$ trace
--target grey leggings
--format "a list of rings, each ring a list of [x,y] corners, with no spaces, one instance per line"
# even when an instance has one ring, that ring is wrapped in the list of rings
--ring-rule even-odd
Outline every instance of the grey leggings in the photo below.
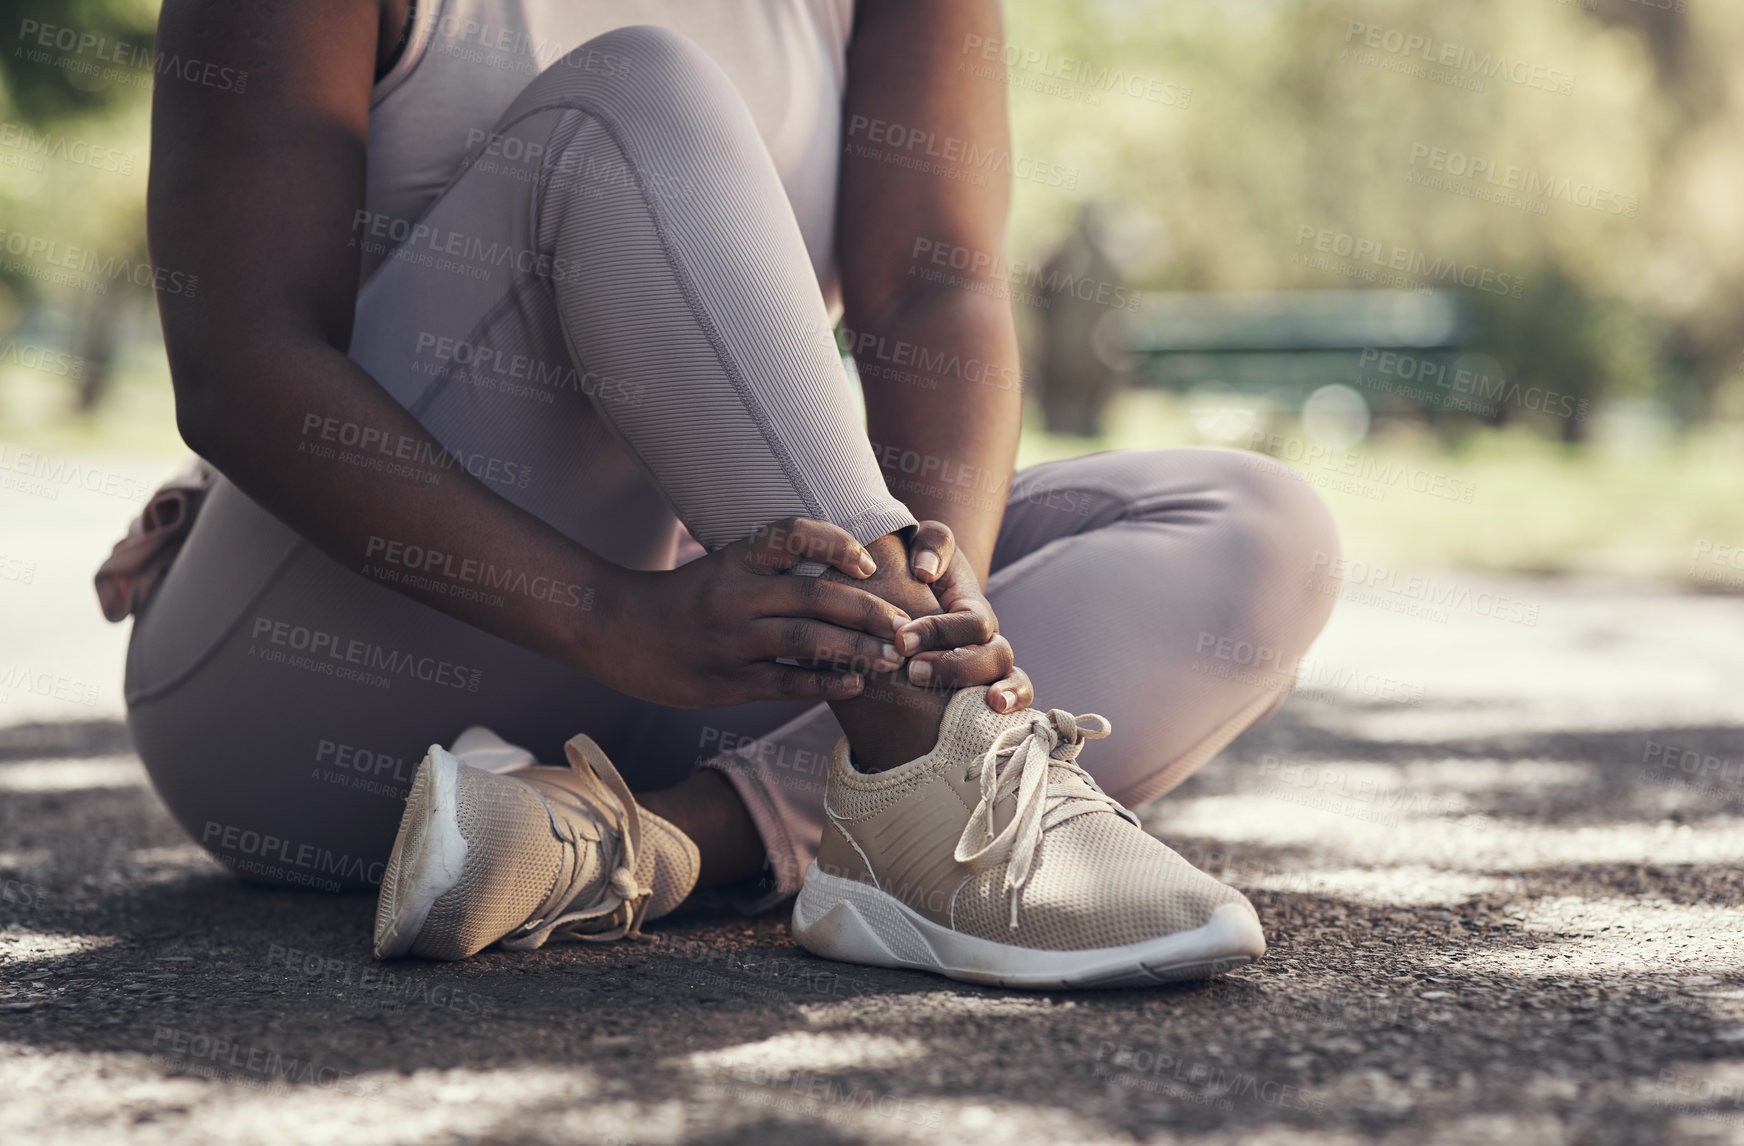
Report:
[[[590,42],[534,80],[421,220],[359,215],[356,240],[384,258],[360,293],[352,353],[458,460],[416,456],[311,412],[301,445],[367,481],[442,481],[445,466],[462,465],[502,495],[610,560],[639,569],[669,568],[686,557],[687,534],[712,550],[788,514],[833,520],[866,542],[914,521],[883,480],[851,397],[806,250],[748,112],[722,71],[686,39],[664,30],[625,27]],[[429,574],[458,592],[545,592],[557,607],[591,608],[578,586],[489,584],[387,538],[365,571],[330,561],[221,479],[134,630],[127,666],[128,723],[157,791],[186,830],[224,865],[253,880],[337,890],[375,885],[395,834],[405,790],[426,747],[482,723],[552,763],[575,731],[594,735],[638,790],[671,785],[700,765],[722,770],[743,798],[770,851],[770,899],[795,892],[819,838],[825,760],[840,731],[827,707],[773,702],[699,711],[678,711],[622,695],[392,591],[383,580]],[[1331,520],[1319,498],[1286,469],[1256,456],[1205,449],[1090,456],[1024,470],[1011,485],[988,594],[1043,706],[1108,715],[1116,732],[1084,761],[1108,791],[1131,803],[1161,795],[1279,702],[1332,604],[1311,574],[1338,552]]]

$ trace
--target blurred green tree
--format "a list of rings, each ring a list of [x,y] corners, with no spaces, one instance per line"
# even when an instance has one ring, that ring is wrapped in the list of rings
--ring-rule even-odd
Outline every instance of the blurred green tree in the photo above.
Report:
[[[44,127],[111,108],[117,102],[137,97],[137,91],[128,87],[88,81],[84,73],[32,62],[18,50],[34,46],[43,26],[70,29],[76,33],[103,37],[107,43],[149,47],[155,38],[157,4],[129,0],[0,0],[0,26],[12,42],[0,57],[0,75],[14,117],[35,126]]]
[[[151,88],[151,55],[159,4],[153,0],[0,0],[0,34],[10,41],[0,53],[0,88],[4,94],[4,139],[16,148],[9,181],[0,184],[7,229],[58,243],[60,248],[89,247],[132,264],[147,262],[143,211],[145,123]],[[124,323],[144,302],[125,287],[100,293],[47,285],[43,268],[27,259],[0,258],[0,331],[12,330],[34,313],[43,327],[66,330],[60,337],[81,365],[72,402],[80,412],[94,408],[107,388]],[[126,171],[93,164],[69,164],[66,156],[84,154],[96,143],[129,158]]]
[[[1509,0],[1402,0],[1381,6],[1338,0],[1229,0],[1210,6],[1152,0],[1013,0],[1005,47],[1017,150],[1080,172],[1074,195],[1020,180],[1014,203],[1013,258],[1050,251],[1073,226],[1076,198],[1104,205],[1117,239],[1108,248],[1136,286],[1173,290],[1323,289],[1377,284],[1375,258],[1313,258],[1323,240],[1380,251],[1379,276],[1396,250],[1407,268],[1395,285],[1455,286],[1411,267],[1459,265],[1509,283],[1507,291],[1468,288],[1479,342],[1516,379],[1580,397],[1654,396],[1691,418],[1703,415],[1744,354],[1744,218],[1734,205],[1744,178],[1744,81],[1733,63],[1744,46],[1744,4],[1649,5],[1622,0],[1522,4]],[[1586,421],[1556,424],[1561,435],[1578,440]]]

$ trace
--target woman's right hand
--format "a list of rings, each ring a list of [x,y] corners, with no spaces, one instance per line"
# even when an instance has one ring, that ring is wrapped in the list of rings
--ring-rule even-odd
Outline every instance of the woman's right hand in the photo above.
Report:
[[[630,572],[597,603],[591,617],[608,631],[587,668],[589,675],[627,694],[677,708],[717,707],[761,700],[829,701],[853,698],[864,689],[866,673],[892,671],[904,663],[893,642],[897,628],[911,619],[907,613],[864,589],[819,577],[785,575],[785,571],[805,561],[819,562],[857,580],[870,576],[877,568],[868,550],[843,529],[822,521],[790,517],[707,556],[667,572]]]

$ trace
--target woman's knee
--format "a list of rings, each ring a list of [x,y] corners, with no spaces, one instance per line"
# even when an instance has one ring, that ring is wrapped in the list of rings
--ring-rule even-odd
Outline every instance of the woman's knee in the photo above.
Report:
[[[570,131],[536,143],[547,151],[543,176],[560,199],[579,189],[587,199],[632,188],[646,196],[674,199],[702,197],[705,161],[728,163],[736,153],[749,157],[762,149],[749,109],[721,67],[697,43],[667,28],[632,26],[611,30],[575,48],[541,73],[502,117],[494,135],[509,136],[520,121],[547,111],[578,111],[597,125],[591,130]]]
[[[562,57],[557,66],[610,78],[629,79],[641,78],[645,82],[672,78],[672,74],[691,71],[710,58],[693,40],[672,29],[651,25],[629,25],[610,30],[585,42]]]
[[[1180,449],[1119,454],[1108,463],[1120,466],[1123,487],[1129,491],[1128,520],[1190,521],[1196,526],[1194,554],[1215,564],[1223,598],[1219,612],[1230,639],[1263,642],[1275,656],[1292,660],[1306,650],[1329,616],[1334,598],[1325,591],[1330,570],[1337,567],[1340,549],[1336,525],[1322,497],[1297,472],[1265,455],[1236,450]]]
[[[1283,463],[1263,454],[1233,451],[1208,451],[1216,460],[1217,479],[1227,498],[1226,512],[1230,526],[1248,533],[1264,568],[1300,580],[1336,564],[1341,550],[1336,524],[1324,500],[1302,475]]]
[[[1326,503],[1307,481],[1289,467],[1265,455],[1247,451],[1197,448],[1114,452],[1075,459],[1071,464],[1082,469],[1073,478],[1096,490],[1120,490],[1124,504],[1115,509],[1120,519],[1174,521],[1186,516],[1204,521],[1244,552],[1243,566],[1273,575],[1306,575],[1316,569],[1335,565],[1340,551],[1336,527]]]
[[[679,32],[657,26],[637,25],[613,29],[584,43],[559,58],[534,81],[517,105],[573,102],[610,113],[625,126],[633,126],[655,114],[666,129],[682,125],[673,121],[673,113],[690,109],[705,115],[718,101],[720,85],[732,86],[716,63],[699,45]]]
[[[1335,601],[1337,587],[1329,572],[1338,566],[1340,545],[1336,524],[1324,500],[1296,471],[1272,458],[1256,453],[1216,451],[1213,464],[1224,504],[1219,526],[1243,555],[1236,572],[1250,626],[1272,642],[1281,663],[1293,664],[1307,649],[1324,626]]]

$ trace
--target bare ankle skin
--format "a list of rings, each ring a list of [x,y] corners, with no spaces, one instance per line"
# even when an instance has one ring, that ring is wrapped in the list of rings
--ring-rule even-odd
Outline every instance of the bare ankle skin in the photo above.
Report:
[[[949,695],[939,690],[920,688],[910,683],[903,668],[889,673],[866,673],[867,683],[862,695],[830,704],[850,744],[856,768],[866,773],[892,769],[930,751],[936,742],[939,724]],[[867,545],[879,569],[870,579],[852,582],[858,587],[873,593],[917,618],[943,611],[932,589],[915,578],[909,568],[907,547],[902,538],[892,533]],[[832,569],[823,575],[830,580],[850,580]]]
[[[701,769],[676,786],[637,795],[640,804],[685,832],[697,846],[702,859],[698,887],[711,887],[743,881],[763,871],[768,852],[737,790],[718,770]],[[866,690],[858,697],[830,705],[853,749],[856,766],[863,771],[879,771],[905,763],[933,748],[948,694],[912,686],[901,669],[891,673],[868,674]],[[867,545],[879,567],[871,579],[851,582],[897,605],[914,618],[942,611],[932,590],[909,573],[906,545],[894,534]],[[824,576],[848,582],[846,577],[831,571]]]

